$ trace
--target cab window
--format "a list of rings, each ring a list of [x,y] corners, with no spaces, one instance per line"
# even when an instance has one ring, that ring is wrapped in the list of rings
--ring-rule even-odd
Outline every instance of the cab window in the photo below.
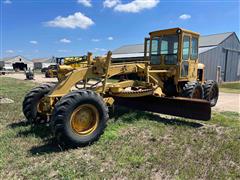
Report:
[[[147,45],[146,50],[147,51],[146,54],[148,57],[149,55],[150,43],[150,39],[148,39],[146,43],[146,47]]]
[[[154,38],[156,39],[152,39],[151,44],[151,64],[160,64],[160,60],[159,49],[159,41],[160,39],[158,38]]]
[[[191,53],[191,60],[196,60],[198,57],[198,39],[194,37],[192,37],[192,41],[191,42],[192,46]]]
[[[167,65],[172,65],[177,63],[178,47],[178,35],[163,35],[165,36],[155,37],[153,38],[151,42],[151,64],[160,64],[160,60],[163,60],[163,63]]]
[[[188,60],[189,58],[190,43],[190,37],[188,36],[184,36],[183,39],[183,53],[182,51],[183,56],[183,60]]]
[[[173,53],[176,54],[178,50],[178,42],[174,42],[174,49]]]
[[[152,47],[151,54],[155,55],[158,54],[159,46],[159,39],[152,39]]]
[[[145,38],[144,47],[144,58],[148,58],[149,56],[150,43],[150,39],[149,38]]]
[[[168,41],[162,40],[161,45],[161,54],[168,54]]]

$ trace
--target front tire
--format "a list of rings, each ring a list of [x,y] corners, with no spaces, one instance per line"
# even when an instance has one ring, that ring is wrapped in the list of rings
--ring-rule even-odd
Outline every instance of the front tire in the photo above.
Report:
[[[46,122],[47,118],[48,117],[38,112],[38,105],[41,99],[53,89],[54,85],[48,84],[43,84],[39,86],[34,88],[28,93],[26,95],[23,102],[22,107],[23,113],[25,116],[28,122],[32,124],[38,124],[42,122]]]
[[[65,146],[70,147],[74,147],[85,146],[90,144],[99,139],[103,133],[108,119],[108,109],[103,100],[101,96],[100,96],[94,92],[86,90],[78,90],[80,91],[75,91],[68,94],[62,97],[61,99],[55,106],[52,118],[53,132],[59,144]]]
[[[202,86],[199,82],[195,81],[191,82],[189,82],[185,83],[182,89],[182,91],[181,96],[184,97],[198,99],[203,99],[204,97],[204,91]]]
[[[210,102],[210,106],[212,107],[216,105],[218,98],[219,94],[219,90],[217,82],[216,82],[212,80],[209,80],[205,82],[204,87],[204,99],[205,99]]]

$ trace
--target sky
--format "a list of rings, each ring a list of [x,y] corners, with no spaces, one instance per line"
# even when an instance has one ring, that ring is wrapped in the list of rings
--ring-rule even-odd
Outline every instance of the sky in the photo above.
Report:
[[[236,32],[239,38],[240,32],[240,4],[239,0],[1,0],[0,18],[1,22],[1,33],[0,37],[1,47],[0,58],[21,55],[29,59],[38,58],[44,58],[54,56],[60,57],[67,56],[79,56],[84,55],[89,51],[97,55],[105,54],[109,50],[113,50],[123,45],[143,43],[145,37],[148,37],[148,33],[152,31],[169,28],[179,27],[198,32],[202,35],[212,34],[226,32]]]

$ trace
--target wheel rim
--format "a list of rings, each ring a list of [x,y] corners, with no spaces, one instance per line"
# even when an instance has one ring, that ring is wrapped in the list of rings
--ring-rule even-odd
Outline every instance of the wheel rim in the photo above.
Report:
[[[44,103],[42,101],[43,98],[41,98],[38,103],[37,106],[37,111],[38,113],[42,113],[43,107],[44,107]]]
[[[192,98],[198,99],[202,99],[202,93],[200,89],[195,89],[193,93]]]
[[[71,117],[70,121],[71,127],[75,133],[76,133],[81,136],[88,135],[95,131],[99,123],[99,115],[98,111],[95,106],[94,106],[90,104],[84,104],[75,109],[72,114]]]

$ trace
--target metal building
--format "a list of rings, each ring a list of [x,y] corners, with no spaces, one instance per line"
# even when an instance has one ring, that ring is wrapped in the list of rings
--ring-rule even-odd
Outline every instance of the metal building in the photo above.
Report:
[[[199,60],[206,66],[205,77],[207,79],[212,79],[216,80],[220,77],[222,81],[239,81],[240,79],[240,44],[239,40],[237,36],[234,32],[229,32],[231,33],[225,33],[206,36],[204,36],[200,37]],[[216,70],[219,69],[219,72]]]
[[[16,71],[21,70],[25,70],[29,68],[33,68],[33,63],[24,57],[19,55],[19,56],[10,57],[6,58],[0,59],[0,69],[9,70],[14,70]]]
[[[226,32],[228,33],[223,33],[204,36],[201,36],[199,40],[199,59],[201,63],[205,64],[206,68],[205,74],[205,78],[208,79],[227,81],[240,81],[240,43],[236,33],[232,32]],[[141,60],[144,55],[144,44],[136,44],[134,45],[129,45],[123,46],[113,51],[113,61],[124,61],[130,58],[133,60]]]
[[[53,59],[55,58],[40,58],[38,59],[33,59],[32,61],[34,65],[34,69],[39,69],[46,68],[51,65],[55,65],[56,64],[54,60]]]

